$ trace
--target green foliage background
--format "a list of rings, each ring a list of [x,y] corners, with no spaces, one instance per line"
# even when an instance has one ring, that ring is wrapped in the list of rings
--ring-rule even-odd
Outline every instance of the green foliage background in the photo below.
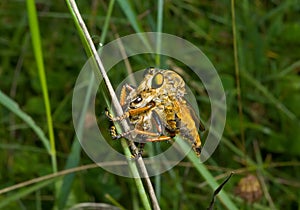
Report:
[[[96,45],[114,40],[117,34],[121,37],[133,33],[159,30],[184,38],[199,47],[207,56],[215,66],[223,83],[227,98],[227,122],[221,143],[211,159],[204,164],[220,183],[232,171],[236,172],[224,189],[239,209],[300,209],[299,177],[300,129],[300,4],[299,0],[273,0],[237,1],[235,5],[238,55],[241,90],[242,118],[238,110],[237,83],[235,69],[231,12],[231,4],[230,0],[210,1],[187,0],[143,1],[118,0],[112,4],[112,14],[108,17],[108,6],[111,1],[99,0],[78,0],[78,6]],[[33,36],[29,23],[29,10],[26,6],[26,1],[4,0],[0,2],[0,161],[0,189],[55,172],[57,159],[57,170],[61,171],[71,165],[75,166],[88,164],[92,162],[76,145],[76,140],[71,117],[71,104],[73,87],[79,72],[87,59],[81,40],[65,1],[35,1],[42,45],[38,56],[43,58],[47,85],[50,101],[55,143],[55,154],[51,160],[50,152],[48,121],[41,83],[32,41]],[[139,209],[143,208],[133,180],[113,175],[99,168],[77,172],[72,180],[68,177],[70,191],[62,189],[68,185],[59,186],[63,179],[55,178],[0,194],[0,206],[5,209],[39,209],[68,208],[76,203],[85,202],[108,203],[121,206],[127,209]],[[209,204],[213,191],[187,158],[182,164],[168,172],[152,179],[162,209],[205,209]],[[249,204],[233,194],[239,180],[249,173],[255,174],[260,180],[263,193],[262,199],[254,204]],[[121,64],[115,67],[117,73],[110,72],[110,78],[115,86],[126,74],[125,65]],[[204,119],[209,119],[209,101],[204,93],[197,98]],[[129,59],[133,70],[139,70],[153,65],[143,57],[136,59]],[[101,111],[107,105],[100,101],[96,101],[102,128],[108,130],[109,124]],[[216,209],[227,209],[218,199],[216,203]],[[104,27],[105,19],[109,21],[107,32]],[[58,194],[66,199],[59,199]],[[163,4],[160,16],[159,10]]]

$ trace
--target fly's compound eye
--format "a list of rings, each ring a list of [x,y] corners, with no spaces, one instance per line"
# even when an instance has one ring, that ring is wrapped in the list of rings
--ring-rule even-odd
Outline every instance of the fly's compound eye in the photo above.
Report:
[[[155,89],[161,87],[164,81],[164,77],[162,73],[158,73],[153,77],[151,87]]]

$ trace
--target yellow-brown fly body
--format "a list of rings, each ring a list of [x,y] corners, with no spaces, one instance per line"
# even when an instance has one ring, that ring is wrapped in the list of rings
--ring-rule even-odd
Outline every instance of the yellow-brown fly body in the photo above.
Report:
[[[177,73],[171,70],[164,70],[153,68],[149,68],[145,70],[143,79],[137,88],[135,88],[127,84],[125,84],[122,88],[120,96],[120,103],[124,110],[124,114],[121,116],[113,117],[110,113],[106,112],[108,117],[113,121],[119,121],[127,119],[131,126],[131,130],[118,135],[114,127],[111,128],[111,133],[113,138],[118,138],[125,137],[130,134],[134,138],[138,136],[142,145],[147,142],[153,142],[170,140],[177,135],[179,135],[190,142],[195,153],[199,156],[201,149],[201,141],[198,131],[199,121],[195,115],[193,109],[183,96],[186,94],[185,82]]]

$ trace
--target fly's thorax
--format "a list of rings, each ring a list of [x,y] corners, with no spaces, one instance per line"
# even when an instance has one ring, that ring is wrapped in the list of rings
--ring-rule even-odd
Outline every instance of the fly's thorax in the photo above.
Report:
[[[172,71],[168,70],[167,69],[164,73],[165,83],[165,88],[168,94],[169,95],[173,97],[180,98],[182,98],[185,94],[186,93],[185,88],[185,83],[183,79],[176,73]]]
[[[185,83],[181,76],[176,73],[176,72],[169,70],[163,70],[154,68],[150,68],[145,70],[144,78],[139,87],[138,91],[142,91],[140,89],[155,89],[157,94],[164,94],[174,96],[178,98],[183,97],[186,91],[185,90]]]

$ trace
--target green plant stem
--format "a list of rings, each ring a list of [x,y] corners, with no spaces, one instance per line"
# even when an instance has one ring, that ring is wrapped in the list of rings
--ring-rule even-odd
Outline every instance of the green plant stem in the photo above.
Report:
[[[104,68],[103,64],[93,43],[91,37],[83,20],[76,4],[75,0],[67,0],[67,3],[72,14],[77,27],[80,32],[83,36],[84,44],[85,42],[86,49],[92,56],[92,58],[96,65],[96,69],[100,70],[95,72],[95,77],[99,79],[100,78],[99,71],[111,96],[112,102],[117,114],[120,116],[123,114],[123,111],[108,77]],[[144,187],[140,178],[138,170],[136,165],[134,161],[129,161],[129,166],[134,177],[138,177],[135,179],[141,199],[145,209],[151,209]],[[160,209],[149,176],[142,158],[138,158],[136,162],[138,164],[142,174],[145,177],[148,188],[149,195],[152,201],[153,209]],[[122,140],[121,143],[125,151],[125,155],[129,155],[130,153],[127,142]],[[122,126],[126,129],[130,128],[126,122],[123,122]]]
[[[67,162],[65,166],[65,170],[66,169],[72,168],[78,166],[80,159],[81,148],[78,138],[77,140],[77,136],[78,136],[81,140],[84,127],[85,116],[87,109],[88,106],[90,102],[91,92],[93,86],[93,82],[92,82],[88,84],[87,91],[85,98],[83,102],[83,107],[79,120],[79,122],[77,130],[77,135],[73,140],[73,143],[71,148],[71,152],[68,156]],[[63,179],[62,186],[59,193],[59,197],[57,203],[58,209],[64,209],[66,204],[68,200],[69,194],[70,194],[72,185],[75,175],[74,173],[66,175]],[[107,33],[113,7],[115,0],[111,0],[109,6],[104,25],[102,29],[103,29],[103,31],[101,35],[100,43],[102,44],[105,42],[105,38]],[[94,75],[91,79],[92,80],[94,79]],[[87,51],[88,54],[91,51]]]
[[[200,162],[200,160],[193,151],[190,151],[187,155],[188,159],[192,162],[193,165],[199,173],[206,181],[211,188],[215,190],[216,189],[219,187],[219,184],[218,184],[213,176],[205,166],[204,164]],[[227,193],[222,190],[217,196],[220,200],[228,209],[232,210],[236,210],[238,209],[233,202],[232,202]],[[180,148],[183,148],[183,151],[186,151],[191,148],[186,144],[184,140],[183,140],[179,137],[177,137],[176,142],[178,139],[178,142],[180,146]]]
[[[52,165],[52,169],[55,174],[57,170],[56,152],[54,135],[52,118],[47,85],[44,65],[43,56],[40,38],[40,34],[38,21],[36,9],[34,0],[27,0],[27,7],[28,13],[29,23],[32,39],[33,48],[38,70],[40,80],[42,89],[43,97],[45,105],[47,120],[48,129],[50,145],[50,153]]]

